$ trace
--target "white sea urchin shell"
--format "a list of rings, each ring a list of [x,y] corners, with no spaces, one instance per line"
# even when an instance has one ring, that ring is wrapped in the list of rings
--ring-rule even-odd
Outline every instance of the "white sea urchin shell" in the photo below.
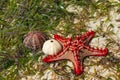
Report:
[[[61,51],[62,50],[62,46],[58,41],[54,39],[49,39],[51,40],[47,40],[43,45],[43,48],[42,49],[45,54],[49,55],[53,55]]]

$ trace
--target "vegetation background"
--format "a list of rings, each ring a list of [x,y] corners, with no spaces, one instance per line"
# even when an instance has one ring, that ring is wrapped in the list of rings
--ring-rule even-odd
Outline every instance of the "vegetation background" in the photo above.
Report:
[[[120,1],[110,0],[0,0],[0,80],[71,80],[120,80],[120,38],[117,32],[119,32],[120,28],[120,24],[117,26],[113,24],[118,24],[116,23],[109,23],[114,19],[110,16],[119,15],[120,13]],[[35,52],[35,53],[24,46],[23,41],[25,35],[30,31],[34,31],[35,30],[41,31],[45,33],[51,38],[53,34],[58,33],[66,37],[70,35],[75,36],[78,34],[80,34],[84,33],[89,30],[93,30],[96,31],[96,38],[101,37],[101,38],[105,38],[105,47],[108,47],[110,51],[107,57],[94,58],[92,57],[87,58],[84,63],[86,68],[84,73],[82,75],[76,76],[72,71],[72,67],[68,65],[66,61],[57,62],[60,64],[55,67],[53,67],[53,65],[58,63],[53,63],[51,68],[51,64],[47,64],[42,62],[44,55],[42,51]],[[92,68],[92,66],[103,66],[102,70],[101,70],[97,70],[95,67],[92,72],[87,69],[88,68]],[[107,75],[106,76],[102,76],[100,71],[102,71],[103,70],[109,72],[105,74]],[[115,21],[119,23],[120,21],[120,16],[119,19],[115,19]],[[93,25],[89,25],[90,21],[94,21]],[[100,24],[94,25],[98,20]],[[111,11],[112,11],[116,14],[111,15]],[[49,76],[49,78],[44,76],[47,75]],[[63,68],[63,66],[65,70],[61,71]],[[96,45],[99,42],[95,42]],[[110,73],[113,71],[112,75]]]

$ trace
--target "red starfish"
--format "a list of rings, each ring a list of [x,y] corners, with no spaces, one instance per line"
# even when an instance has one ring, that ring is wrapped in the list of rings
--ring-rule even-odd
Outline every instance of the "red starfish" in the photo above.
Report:
[[[94,31],[91,31],[87,32],[81,36],[77,36],[73,41],[71,37],[67,38],[65,38],[59,35],[54,35],[54,39],[55,39],[60,42],[63,46],[63,50],[58,53],[55,55],[50,55],[44,58],[43,61],[46,62],[52,62],[60,60],[64,60],[66,59],[71,61],[74,65],[74,70],[75,74],[79,75],[79,74],[83,73],[84,69],[83,64],[83,59],[87,56],[103,56],[107,55],[108,51],[108,49],[107,48],[103,49],[98,49],[98,48],[96,49],[92,47],[91,48],[89,44],[93,37],[94,37],[95,33]]]

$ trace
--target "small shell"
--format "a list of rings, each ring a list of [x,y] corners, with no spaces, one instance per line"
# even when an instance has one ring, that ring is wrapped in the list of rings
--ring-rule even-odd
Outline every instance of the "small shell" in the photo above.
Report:
[[[37,51],[35,50],[42,49],[43,44],[47,39],[45,35],[39,31],[31,31],[33,32],[29,32],[25,37],[23,42],[25,46],[31,49]]]
[[[43,45],[43,48],[42,49],[44,53],[48,55],[52,55],[56,54],[62,50],[62,46],[58,41],[54,39],[49,39],[51,40],[47,40]]]

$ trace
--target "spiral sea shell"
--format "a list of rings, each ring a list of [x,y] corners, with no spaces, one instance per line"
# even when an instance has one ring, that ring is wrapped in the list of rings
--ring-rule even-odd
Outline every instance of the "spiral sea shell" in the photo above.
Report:
[[[54,39],[49,39],[51,40],[47,40],[43,45],[43,48],[42,49],[45,54],[49,55],[53,55],[61,51],[62,50],[62,46],[58,41]]]
[[[46,34],[45,36],[42,32],[38,31],[31,31],[33,32],[29,32],[25,37],[23,42],[25,46],[31,49],[36,51],[37,50],[41,50],[43,45],[43,44],[47,39]]]

